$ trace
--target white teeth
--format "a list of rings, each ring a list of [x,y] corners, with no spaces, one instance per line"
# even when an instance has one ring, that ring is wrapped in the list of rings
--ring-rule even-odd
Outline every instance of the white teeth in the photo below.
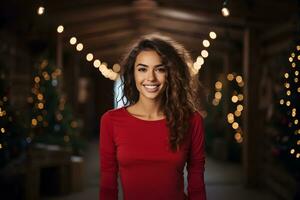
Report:
[[[145,87],[150,89],[154,89],[158,87],[158,85],[144,85]]]

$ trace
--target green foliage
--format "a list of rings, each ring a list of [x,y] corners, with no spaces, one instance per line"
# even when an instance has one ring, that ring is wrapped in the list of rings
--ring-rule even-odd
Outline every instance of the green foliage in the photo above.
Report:
[[[7,73],[8,75],[6,68],[3,66],[1,66],[0,71],[0,168],[5,166],[7,164],[12,160],[18,158],[26,149],[27,144],[25,138],[25,129],[23,125],[20,120],[19,113],[15,111],[15,109],[11,106],[10,101],[9,87],[7,83],[8,82]]]
[[[30,136],[33,140],[34,143],[41,143],[58,145],[62,147],[71,148],[74,154],[79,154],[84,145],[80,137],[78,121],[74,117],[71,109],[67,102],[66,96],[62,94],[61,83],[61,78],[62,74],[61,69],[58,68],[53,64],[44,59],[36,66],[36,70],[33,77],[32,94],[28,100],[31,106],[31,131]]]

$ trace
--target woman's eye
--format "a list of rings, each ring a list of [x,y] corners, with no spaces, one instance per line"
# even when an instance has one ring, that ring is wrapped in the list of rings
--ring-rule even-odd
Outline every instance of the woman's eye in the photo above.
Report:
[[[164,68],[158,68],[157,70],[160,72],[166,72],[166,69]]]
[[[143,72],[147,71],[146,70],[145,68],[139,68],[138,71]]]

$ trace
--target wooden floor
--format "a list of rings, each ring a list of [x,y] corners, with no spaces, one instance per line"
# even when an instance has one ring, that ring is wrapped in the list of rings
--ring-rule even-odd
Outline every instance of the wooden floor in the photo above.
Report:
[[[263,191],[248,189],[243,186],[243,175],[241,165],[217,161],[207,157],[206,163],[205,180],[208,200],[277,200],[269,194]],[[84,191],[77,193],[72,194],[68,196],[58,197],[43,197],[42,200],[98,200],[98,183],[99,171],[98,148],[98,141],[91,141],[89,147],[89,149],[86,154],[85,159],[85,173],[86,171],[85,187]],[[122,200],[122,192],[120,192],[119,199]]]

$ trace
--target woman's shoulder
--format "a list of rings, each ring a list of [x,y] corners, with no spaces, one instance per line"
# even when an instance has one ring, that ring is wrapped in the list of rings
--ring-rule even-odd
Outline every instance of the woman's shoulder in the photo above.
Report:
[[[118,117],[123,117],[124,115],[124,107],[120,107],[122,108],[116,108],[108,110],[103,114],[101,118],[104,119],[110,119]]]

